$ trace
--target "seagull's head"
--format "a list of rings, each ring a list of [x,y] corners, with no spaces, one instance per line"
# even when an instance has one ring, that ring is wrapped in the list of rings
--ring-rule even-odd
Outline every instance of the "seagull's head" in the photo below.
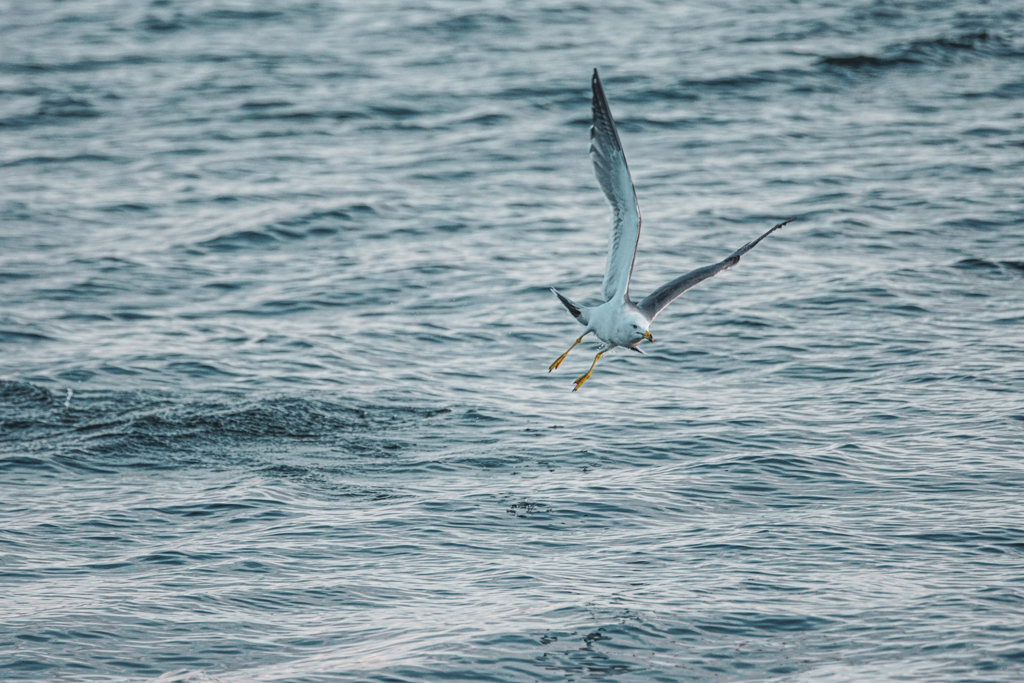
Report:
[[[632,339],[631,347],[636,346],[645,339],[653,344],[653,337],[648,329],[649,322],[641,316],[631,316],[627,323],[629,326],[628,333]]]

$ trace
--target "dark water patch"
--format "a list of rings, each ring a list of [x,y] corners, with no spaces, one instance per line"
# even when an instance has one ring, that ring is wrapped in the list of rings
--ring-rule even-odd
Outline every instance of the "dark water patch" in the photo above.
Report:
[[[234,291],[242,289],[253,284],[249,281],[235,281],[233,282],[217,282],[207,283],[202,286],[205,288],[213,289],[221,291]]]
[[[58,453],[51,456],[49,462],[66,472],[74,472],[90,474],[112,474],[113,470],[109,468],[99,466],[88,454],[79,449],[73,448],[69,448],[64,452]]]
[[[104,363],[97,368],[98,372],[116,377],[133,376],[137,376],[143,374],[143,370],[123,365],[117,365],[110,363]]]
[[[24,658],[18,658],[7,661],[0,661],[0,670],[6,670],[13,675],[20,673],[37,673],[52,669],[54,665],[50,663],[36,659]]]
[[[253,249],[264,249],[277,243],[279,239],[265,231],[255,230],[244,230],[226,234],[197,243],[198,247],[212,251],[225,252]]]
[[[287,231],[289,235],[297,238],[309,235],[331,235],[343,228],[351,229],[352,224],[376,213],[371,206],[360,204],[330,209],[312,211],[280,221],[274,229],[282,231]]]
[[[963,131],[962,135],[985,138],[1005,136],[1013,132],[1009,130],[989,127],[976,127]],[[992,169],[985,169],[990,173]]]
[[[34,343],[46,341],[53,341],[52,337],[39,333],[15,330],[10,330],[0,329],[0,344],[13,343]]]
[[[209,363],[205,363],[194,361],[187,361],[183,362],[172,362],[167,365],[167,369],[187,376],[200,378],[216,376],[227,377],[235,376],[235,374],[223,368]]]
[[[438,39],[460,42],[464,41],[468,42],[477,40],[479,33],[500,35],[504,37],[517,32],[519,23],[516,19],[503,13],[497,12],[469,12],[464,14],[459,14],[431,22],[414,24],[410,29],[431,35]]]
[[[256,307],[247,309],[232,309],[228,312],[233,315],[245,316],[259,318],[289,316],[315,310],[323,305],[332,305],[328,302],[317,302],[305,300],[276,300],[263,302]]]
[[[175,435],[195,435],[208,434],[214,437],[226,435],[251,438],[284,437],[295,439],[331,438],[338,430],[349,430],[366,424],[365,412],[358,409],[345,408],[332,404],[292,399],[275,399],[269,401],[235,407],[228,405],[200,405],[190,409],[145,415],[133,421],[133,427],[142,431]]]
[[[164,18],[149,14],[141,20],[138,25],[142,30],[159,34],[175,32],[186,28],[186,24],[183,20],[182,16],[178,14],[171,18]]]
[[[380,105],[370,108],[373,112],[382,117],[402,121],[420,115],[425,112],[412,108],[392,105]]]
[[[41,406],[48,406],[54,404],[54,397],[47,389],[27,382],[0,380],[0,401],[14,411],[21,408],[33,408]]]
[[[1024,261],[1000,261],[999,264],[1005,268],[1020,273],[1024,273]]]
[[[37,276],[30,272],[0,271],[0,283],[10,282],[30,279]]]
[[[967,530],[933,530],[908,534],[898,534],[900,538],[919,540],[931,544],[948,544],[958,546],[967,549],[983,548],[987,546],[1003,547],[1018,551],[1024,550],[1024,528],[1000,528],[996,527]]]
[[[980,92],[964,92],[963,97],[967,99],[974,99],[988,97],[992,97],[1002,99],[1018,99],[1024,96],[1024,79],[1000,84],[995,90]]]
[[[141,54],[126,54],[110,59],[103,59],[87,58],[75,61],[46,63],[38,61],[20,62],[7,61],[0,65],[0,73],[5,72],[17,74],[52,74],[69,73],[73,74],[95,72],[122,67],[143,66],[160,62],[160,58]],[[64,101],[58,98],[53,101],[58,103]]]
[[[142,213],[151,211],[153,207],[144,204],[128,203],[122,203],[103,207],[102,211],[113,213],[120,213],[124,212],[129,213]]]
[[[1004,279],[1018,277],[1024,272],[1024,263],[1016,261],[998,261],[981,258],[967,258],[956,262],[953,266],[957,270],[971,273],[989,279]]]
[[[48,472],[52,473],[59,470],[51,464],[44,460],[28,456],[0,456],[0,472],[8,473],[18,470],[42,472]],[[5,429],[9,428],[14,429],[28,429],[30,425],[22,423],[14,423],[10,424],[4,423],[0,423]]]
[[[285,100],[271,100],[267,101],[247,101],[240,106],[244,109],[262,110],[272,108],[277,108],[293,106],[293,102]]]
[[[139,263],[128,259],[108,256],[90,257],[86,258],[80,257],[71,260],[71,263],[87,266],[89,270],[93,270],[106,273],[118,272],[128,269],[139,267]]]
[[[313,110],[305,109],[289,109],[268,107],[256,109],[245,109],[243,115],[238,118],[243,121],[306,121],[310,122],[319,120],[344,121],[370,118],[366,113],[350,110],[329,108]],[[280,132],[262,132],[259,137],[271,137],[292,134]]]
[[[364,204],[356,204],[340,208],[310,211],[290,218],[286,218],[264,228],[236,231],[195,243],[196,248],[217,252],[234,252],[248,250],[263,250],[276,248],[285,242],[319,236],[327,236],[335,234],[342,229],[350,229],[365,217],[375,213],[374,208]]]
[[[1012,40],[998,33],[980,31],[955,35],[951,37],[943,36],[889,45],[876,54],[864,54],[825,56],[818,59],[816,64],[828,70],[853,72],[880,71],[911,65],[948,65],[967,58],[1017,58],[1022,54]]]
[[[692,81],[682,81],[678,89],[669,89],[654,87],[648,88],[635,92],[631,98],[628,94],[625,98],[616,98],[623,101],[641,104],[649,104],[668,101],[693,102],[700,100],[701,94],[693,92]],[[581,119],[584,126],[591,123],[589,119]]]
[[[128,291],[130,287],[129,283],[119,282],[100,277],[93,277],[87,280],[74,283],[68,286],[56,289],[52,288],[42,288],[38,290],[40,297],[56,301],[92,301],[99,298],[113,297],[123,292]]]
[[[115,311],[111,316],[113,319],[125,321],[142,321],[151,319],[155,317],[153,314],[143,313],[136,311]]]
[[[914,317],[931,312],[927,309],[917,304],[904,303],[906,304],[896,304],[886,305],[883,309],[895,315]]]
[[[89,118],[94,118],[100,115],[93,103],[89,99],[67,97],[44,100],[36,110],[36,117],[43,119]]]
[[[195,20],[196,24],[214,23],[243,24],[247,22],[260,23],[283,18],[286,14],[280,11],[272,10],[215,9],[204,12],[197,16]]]
[[[233,512],[241,510],[249,510],[254,509],[255,505],[242,503],[211,503],[199,505],[174,506],[156,509],[155,511],[165,514],[174,516],[193,517],[204,517],[216,515],[227,512]],[[267,501],[261,501],[262,504]]]
[[[964,270],[974,270],[988,272],[1000,271],[999,265],[989,260],[978,258],[970,258],[958,261],[955,265],[956,268]]]
[[[681,81],[679,87],[682,93],[696,94],[697,98],[702,93],[708,94],[731,93],[742,96],[752,96],[748,91],[782,83],[788,83],[806,79],[806,73],[798,69],[787,68],[776,70],[757,70],[752,72],[699,80],[691,80]],[[756,97],[766,97],[766,94],[757,94]],[[684,95],[676,99],[686,99]]]
[[[62,165],[81,162],[90,163],[124,163],[128,160],[126,158],[99,154],[83,153],[69,156],[31,156],[4,163],[0,167],[16,167],[28,165],[41,165],[58,164]]]
[[[63,370],[55,374],[55,377],[66,382],[74,382],[78,383],[87,381],[95,377],[96,373],[92,371],[79,368]],[[94,322],[95,318],[90,317],[87,320]],[[102,320],[108,320],[105,316]]]
[[[135,561],[140,563],[149,564],[156,564],[168,566],[184,566],[197,559],[208,559],[209,556],[193,556],[184,552],[168,551],[164,551],[139,557]]]
[[[11,400],[3,418],[5,449],[16,457],[4,467],[106,474],[113,468],[154,469],[192,467],[204,461],[211,465],[242,461],[265,473],[314,482],[319,490],[330,490],[336,477],[347,469],[384,466],[403,450],[398,431],[425,426],[424,420],[437,420],[446,410],[343,404],[284,397],[250,401],[175,404],[138,395],[99,394],[85,391],[75,393],[68,411],[61,402],[30,387],[10,386],[7,392],[24,404]],[[325,457],[331,453],[342,453],[340,469],[326,462],[275,464],[277,447],[283,441],[307,444],[310,456]]]
[[[825,57],[818,60],[818,63],[824,66],[834,67],[842,69],[850,69],[857,70],[872,67],[880,68],[886,66],[887,60],[880,57],[876,57],[868,55],[851,55],[849,56],[843,56]]]
[[[464,120],[462,123],[469,125],[477,125],[488,128],[505,124],[512,119],[509,115],[498,113],[483,113],[481,114],[476,114]]]
[[[578,84],[563,87],[557,86],[546,86],[542,84],[538,84],[531,86],[513,86],[494,93],[493,97],[498,100],[509,101],[519,103],[529,103],[532,107],[545,110],[553,107],[557,109],[570,111],[574,114],[578,114],[578,108],[582,103],[586,103],[588,95],[585,89],[578,88]]]

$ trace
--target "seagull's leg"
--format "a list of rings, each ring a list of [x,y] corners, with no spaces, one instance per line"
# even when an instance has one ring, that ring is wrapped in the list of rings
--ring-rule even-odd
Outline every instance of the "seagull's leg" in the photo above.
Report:
[[[586,336],[585,332],[583,336],[582,334],[567,351],[563,353],[560,357],[549,366],[549,372],[550,372],[559,367],[561,362],[562,362],[573,348],[581,342],[584,336]]]
[[[573,390],[574,392],[578,390],[582,385],[590,376],[592,371],[595,366],[598,359],[603,355],[604,351],[600,351],[596,356],[590,368],[586,374],[580,377],[575,380],[575,386]]]

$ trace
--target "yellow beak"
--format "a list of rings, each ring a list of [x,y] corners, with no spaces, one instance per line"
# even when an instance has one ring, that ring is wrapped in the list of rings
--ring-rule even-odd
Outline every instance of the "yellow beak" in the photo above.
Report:
[[[646,338],[649,342],[653,343],[654,342],[653,337],[648,330],[643,333],[644,338]]]

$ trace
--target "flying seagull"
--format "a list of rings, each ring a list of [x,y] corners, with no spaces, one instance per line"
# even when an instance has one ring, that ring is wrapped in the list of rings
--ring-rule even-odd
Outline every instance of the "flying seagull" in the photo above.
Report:
[[[590,376],[597,361],[608,351],[619,346],[643,353],[637,346],[645,339],[653,344],[649,326],[660,312],[687,289],[735,265],[741,257],[774,231],[791,222],[792,218],[776,225],[759,237],[745,245],[720,262],[694,270],[663,285],[636,304],[629,298],[629,287],[641,225],[641,219],[634,188],[620,140],[596,68],[592,77],[592,101],[593,121],[590,130],[590,155],[597,179],[612,210],[608,257],[601,291],[604,303],[595,307],[582,306],[551,288],[559,300],[586,329],[568,350],[550,365],[549,372],[556,369],[570,352],[587,334],[594,333],[602,342],[589,370],[575,381],[574,391],[578,390]]]

